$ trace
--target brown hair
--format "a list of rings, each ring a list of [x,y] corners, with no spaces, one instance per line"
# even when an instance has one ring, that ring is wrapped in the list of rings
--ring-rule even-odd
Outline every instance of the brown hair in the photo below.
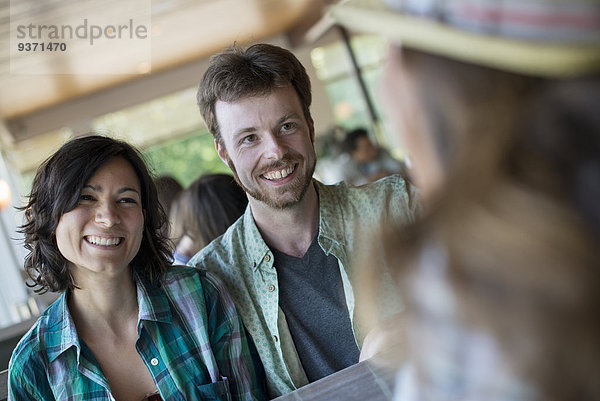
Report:
[[[245,49],[233,46],[211,57],[209,66],[200,82],[197,97],[200,110],[208,129],[219,143],[223,145],[221,136],[215,112],[216,101],[232,102],[245,97],[262,95],[270,93],[274,89],[291,85],[298,95],[306,121],[310,123],[311,117],[309,108],[312,100],[310,80],[304,68],[297,58],[288,50],[277,46],[266,44],[256,44]]]
[[[165,212],[168,217],[170,212],[171,206],[174,200],[179,194],[183,190],[183,186],[173,177],[168,175],[164,175],[158,177],[153,180],[157,188],[159,201]]]
[[[225,232],[229,226],[233,223],[244,213],[248,200],[244,191],[235,181],[232,175],[225,174],[211,174],[200,177],[181,193],[175,202],[171,215],[171,219],[173,223],[171,237],[176,241],[184,235],[188,235],[193,240],[196,247],[195,253],[207,245],[214,239]]]

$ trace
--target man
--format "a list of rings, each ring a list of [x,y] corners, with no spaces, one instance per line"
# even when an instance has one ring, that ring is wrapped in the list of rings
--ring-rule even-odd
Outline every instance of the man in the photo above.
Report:
[[[395,173],[406,175],[404,163],[394,158],[385,148],[374,145],[367,132],[364,128],[358,128],[348,133],[344,141],[344,146],[349,156],[344,167],[344,180],[355,185],[361,185]]]
[[[246,327],[256,346],[266,371],[268,392],[272,396],[278,396],[357,362],[363,335],[355,319],[355,277],[352,267],[352,259],[368,241],[363,237],[385,221],[408,222],[413,219],[413,206],[404,180],[397,176],[360,188],[344,185],[326,186],[312,179],[316,161],[313,122],[309,109],[311,98],[310,82],[303,66],[289,51],[272,45],[258,44],[245,49],[231,48],[213,57],[199,87],[198,100],[202,115],[215,140],[215,145],[220,158],[229,165],[237,181],[247,193],[249,204],[244,215],[222,235],[192,258],[190,264],[215,272],[224,280],[235,301]],[[380,260],[373,260],[373,265],[381,265]]]

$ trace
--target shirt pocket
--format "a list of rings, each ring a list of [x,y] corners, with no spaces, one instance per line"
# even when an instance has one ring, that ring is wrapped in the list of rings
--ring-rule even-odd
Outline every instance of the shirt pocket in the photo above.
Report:
[[[188,401],[232,401],[229,385],[229,380],[225,377],[221,380],[213,383],[205,384],[200,384],[195,386],[195,394],[192,394]]]

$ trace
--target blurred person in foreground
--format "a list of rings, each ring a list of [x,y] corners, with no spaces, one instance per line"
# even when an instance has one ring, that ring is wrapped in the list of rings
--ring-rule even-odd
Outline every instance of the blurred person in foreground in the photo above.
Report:
[[[225,232],[229,226],[233,223],[243,214],[248,202],[244,191],[229,174],[207,174],[197,179],[176,198],[170,219],[172,223],[170,236],[176,243],[174,254],[174,264],[185,265],[190,258],[216,238]]]
[[[311,95],[310,80],[300,61],[288,50],[268,44],[256,44],[245,49],[233,47],[213,56],[199,86],[198,101],[204,120],[215,139],[216,150],[222,160],[229,165],[237,181],[247,194],[249,204],[243,216],[220,237],[193,257],[189,264],[214,272],[224,280],[235,301],[243,321],[257,348],[265,369],[269,394],[276,397],[358,362],[364,329],[355,318],[355,306],[361,301],[355,296],[356,274],[351,261],[373,231],[386,221],[394,221],[398,226],[414,220],[416,206],[413,190],[398,174],[361,187],[346,184],[324,185],[313,178],[316,160],[314,144],[314,125],[310,113]],[[381,311],[383,315],[398,307],[391,289],[381,293]],[[374,263],[383,262],[380,255],[375,256]]]
[[[387,149],[375,145],[364,128],[357,128],[347,133],[344,143],[344,148],[349,157],[343,166],[344,180],[355,185],[362,185],[393,174],[399,174],[406,175],[404,163],[394,158]]]
[[[74,139],[66,143],[38,169],[25,210],[27,221],[22,227],[28,253],[24,267],[40,291],[61,292],[61,296],[41,316],[15,348],[9,364],[9,400],[69,400],[73,399],[124,400],[263,400],[262,368],[252,354],[234,305],[221,282],[209,273],[190,268],[168,269],[171,252],[160,229],[166,218],[158,202],[157,190],[139,152],[126,143],[106,137],[92,135]]]
[[[409,353],[400,374],[396,394],[397,400],[600,400],[600,271],[600,112],[600,1],[559,2],[543,0],[467,2],[463,1],[432,2],[388,0],[388,6],[362,1],[348,1],[332,11],[335,19],[355,30],[384,33],[398,45],[392,46],[384,76],[383,95],[412,161],[413,177],[424,202],[424,217],[415,226],[392,229],[384,245],[396,274],[408,312]]]

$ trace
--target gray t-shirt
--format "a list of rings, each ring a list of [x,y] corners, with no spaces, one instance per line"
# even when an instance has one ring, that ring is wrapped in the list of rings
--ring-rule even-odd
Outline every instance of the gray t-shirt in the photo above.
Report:
[[[274,265],[277,270],[279,289],[279,304],[284,313],[301,362],[309,381],[312,382],[358,362],[359,352],[353,333],[337,259],[332,255],[327,256],[320,247],[316,235],[305,255],[300,259],[271,248],[274,256]]]

